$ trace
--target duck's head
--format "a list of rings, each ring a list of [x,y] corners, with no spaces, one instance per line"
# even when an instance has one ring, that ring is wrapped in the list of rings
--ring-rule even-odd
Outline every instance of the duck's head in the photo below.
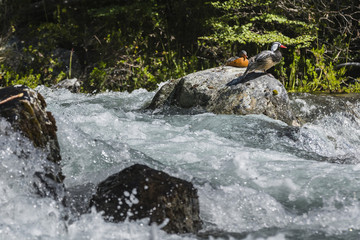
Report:
[[[279,42],[274,42],[271,47],[271,51],[275,52],[275,51],[279,49],[279,47],[282,48],[287,48],[287,47],[283,45]]]
[[[248,58],[247,53],[245,50],[241,50],[240,53],[240,57]]]

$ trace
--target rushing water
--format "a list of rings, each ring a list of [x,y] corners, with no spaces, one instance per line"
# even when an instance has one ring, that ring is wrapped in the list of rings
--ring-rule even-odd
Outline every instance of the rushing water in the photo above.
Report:
[[[292,104],[297,116],[306,123],[300,128],[290,127],[282,122],[258,115],[241,116],[204,113],[187,114],[169,110],[154,113],[143,110],[155,94],[141,89],[130,93],[106,93],[95,95],[74,94],[64,90],[52,90],[39,86],[38,91],[44,96],[48,105],[47,110],[52,112],[57,122],[62,158],[62,166],[66,187],[75,191],[79,186],[96,184],[110,175],[136,163],[142,163],[193,183],[198,190],[203,230],[198,234],[173,235],[165,233],[157,226],[148,226],[148,219],[135,222],[114,223],[104,222],[100,214],[93,210],[79,216],[75,216],[52,199],[37,197],[32,186],[32,173],[42,168],[44,153],[33,148],[31,144],[18,133],[9,131],[10,125],[0,118],[0,239],[102,239],[156,240],[189,239],[244,239],[248,240],[303,239],[360,239],[360,101],[358,96],[348,98],[340,97],[301,95],[293,96]]]

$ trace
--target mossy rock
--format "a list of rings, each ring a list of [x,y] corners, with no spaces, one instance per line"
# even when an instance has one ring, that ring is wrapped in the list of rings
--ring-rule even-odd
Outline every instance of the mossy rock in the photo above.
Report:
[[[9,121],[14,129],[21,132],[22,134],[33,142],[34,146],[44,150],[47,154],[47,159],[59,166],[61,160],[60,149],[56,133],[57,129],[55,120],[51,113],[46,111],[46,103],[42,95],[27,87],[23,86],[13,86],[11,87],[0,88],[0,117],[3,117]],[[57,171],[46,174],[49,176],[56,182],[62,182],[63,178],[61,171]]]

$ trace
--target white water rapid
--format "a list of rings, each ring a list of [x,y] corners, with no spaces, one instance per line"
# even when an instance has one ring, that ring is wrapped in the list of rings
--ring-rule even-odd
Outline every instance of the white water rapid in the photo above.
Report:
[[[31,182],[32,173],[40,169],[45,155],[36,149],[18,133],[3,134],[10,126],[4,119],[0,119],[0,239],[83,240],[156,240],[243,239],[247,240],[322,239],[360,239],[360,101],[353,98],[303,95],[293,96],[292,103],[297,115],[306,122],[301,128],[289,127],[282,122],[258,115],[239,116],[231,115],[217,115],[209,113],[187,114],[168,111],[153,113],[142,109],[152,100],[154,93],[139,89],[131,93],[108,92],[95,95],[73,94],[66,90],[53,90],[39,86],[37,90],[43,95],[48,105],[47,110],[52,112],[56,120],[58,129],[57,134],[61,149],[63,173],[66,177],[65,184],[67,188],[76,190],[77,186],[96,184],[110,175],[136,163],[142,163],[176,177],[192,182],[198,190],[203,230],[197,235],[166,234],[159,226],[148,226],[148,219],[134,222],[114,223],[105,222],[99,213],[94,210],[75,217],[66,209],[50,198],[40,198],[34,192]]]

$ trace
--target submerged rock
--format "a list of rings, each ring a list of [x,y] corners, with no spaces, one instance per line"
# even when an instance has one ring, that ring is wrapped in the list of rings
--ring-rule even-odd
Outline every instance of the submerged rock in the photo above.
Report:
[[[55,120],[51,113],[45,110],[46,104],[42,95],[29,88],[22,86],[17,86],[11,87],[0,88],[0,117],[4,117],[7,121],[11,123],[13,129],[19,131],[26,137],[31,140],[35,147],[42,149],[47,153],[47,160],[51,163],[44,167],[46,172],[37,172],[35,175],[39,181],[35,185],[40,195],[47,196],[49,194],[56,197],[59,187],[58,183],[62,183],[64,178],[61,172],[60,167],[61,156],[60,155],[60,149],[56,133],[57,129]]]
[[[297,125],[296,120],[292,112],[288,95],[284,87],[279,81],[269,74],[257,73],[248,74],[244,82],[239,75],[243,74],[245,69],[229,67],[219,67],[193,73],[176,80],[172,80],[165,84],[156,94],[148,108],[153,109],[161,108],[167,105],[177,106],[183,108],[188,108],[199,107],[211,112],[218,114],[238,114],[242,115],[253,114],[263,114],[275,119],[283,121],[291,125]]]
[[[111,176],[102,182],[97,186],[97,190],[91,201],[91,206],[95,206],[98,211],[104,211],[105,220],[116,222],[124,221],[127,217],[131,220],[146,218],[150,218],[150,223],[161,224],[168,220],[168,224],[162,229],[170,233],[195,233],[199,231],[201,227],[201,221],[199,215],[199,204],[197,191],[190,182],[173,177],[163,172],[152,169],[144,165],[136,164],[119,172]]]

